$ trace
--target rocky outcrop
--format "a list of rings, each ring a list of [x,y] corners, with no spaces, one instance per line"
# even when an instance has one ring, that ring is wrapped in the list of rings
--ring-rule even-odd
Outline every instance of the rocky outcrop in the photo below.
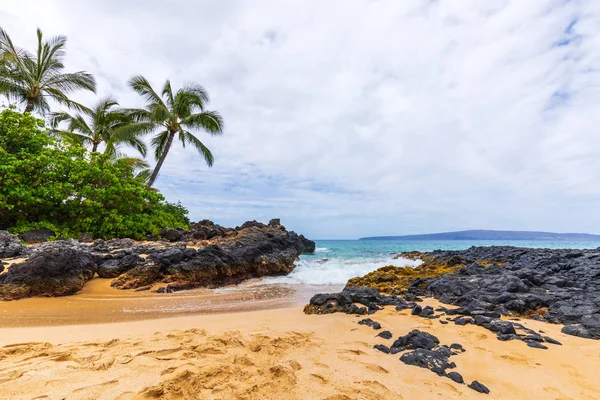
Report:
[[[425,260],[423,264],[415,268],[389,266],[348,282],[347,288],[365,286],[387,293],[399,294],[408,300],[431,295],[444,303],[460,307],[458,313],[464,316],[456,320],[456,324],[475,323],[485,327],[512,330],[505,323],[496,319],[501,315],[523,316],[566,325],[563,329],[564,333],[587,338],[600,338],[600,249],[590,250],[561,249],[557,250],[493,246],[489,247],[475,247],[462,251],[436,251],[429,253],[403,253],[402,257]],[[372,309],[384,304],[376,300]],[[511,332],[500,332],[507,337],[515,334]],[[334,294],[326,296],[335,298]]]
[[[148,262],[127,272],[114,281],[112,285],[117,288],[134,288],[152,283],[161,282],[168,284],[160,290],[169,292],[203,286],[210,287],[238,283],[246,279],[266,276],[283,275],[293,271],[294,262],[302,252],[310,251],[314,243],[307,247],[306,241],[293,232],[289,232],[279,225],[275,227],[253,222],[244,225],[233,235],[229,235],[213,240],[213,243],[198,250],[173,248],[161,253],[154,253],[147,258]]]
[[[314,295],[310,300],[309,304],[304,307],[304,312],[308,314],[329,314],[339,312],[358,315],[373,314],[383,306],[395,306],[397,310],[400,310],[414,307],[415,303],[408,303],[404,300],[396,296],[389,296],[383,295],[373,288],[359,287],[345,287],[341,293],[318,294]],[[359,307],[355,303],[363,305],[363,307]]]
[[[192,223],[190,231],[178,230],[163,230],[163,241],[139,242],[128,239],[96,240],[90,244],[81,244],[75,240],[59,241],[32,246],[33,254],[24,262],[11,266],[8,271],[0,275],[0,300],[11,300],[34,296],[61,296],[76,293],[97,273],[101,278],[114,278],[112,286],[119,289],[133,289],[146,290],[157,284],[163,284],[156,291],[169,292],[204,286],[209,287],[238,283],[246,279],[272,275],[282,275],[293,271],[295,261],[301,253],[314,251],[315,243],[284,228],[277,219],[266,225],[254,220],[235,229],[225,228],[206,220],[198,223]],[[0,258],[24,255],[29,249],[20,243],[18,237],[0,231]],[[197,248],[188,248],[188,238]],[[205,238],[198,242],[197,237]]]
[[[21,243],[18,237],[9,233],[10,232],[0,230],[0,258],[9,258],[21,256],[27,254],[27,250],[26,246]]]
[[[28,297],[39,296],[43,297],[71,295],[81,290],[85,282],[91,279],[97,271],[101,257],[93,253],[83,246],[79,245],[76,241],[57,241],[59,242],[46,243],[37,248],[34,252],[26,261],[12,265],[8,271],[0,276],[0,300],[14,300]]]

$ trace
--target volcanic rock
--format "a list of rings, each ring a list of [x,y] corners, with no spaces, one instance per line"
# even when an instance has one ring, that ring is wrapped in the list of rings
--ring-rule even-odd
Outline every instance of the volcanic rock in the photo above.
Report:
[[[44,297],[53,296],[63,296],[73,294],[81,290],[85,282],[91,279],[97,271],[102,257],[90,252],[88,248],[81,246],[75,241],[58,241],[40,245],[26,261],[12,265],[8,271],[0,276],[0,300],[14,300],[27,297],[40,296]]]
[[[10,234],[9,232],[0,230],[0,258],[10,258],[25,255],[27,252],[27,247],[20,242],[19,238],[15,235]]]

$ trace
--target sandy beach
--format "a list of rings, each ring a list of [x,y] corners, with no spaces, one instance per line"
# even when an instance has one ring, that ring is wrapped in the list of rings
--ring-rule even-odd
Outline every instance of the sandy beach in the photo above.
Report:
[[[257,399],[479,399],[487,397],[430,371],[399,362],[398,355],[386,355],[372,348],[375,343],[387,343],[372,328],[357,324],[359,317],[342,314],[305,316],[300,306],[247,312],[189,316],[106,324],[8,328],[0,328],[0,361],[0,398],[13,399],[138,399],[142,398]],[[441,325],[438,321],[410,316],[410,309],[400,312],[388,307],[373,317],[396,338],[415,328],[436,335],[442,344],[460,343],[467,351],[452,358],[466,382],[478,380],[492,390],[487,399],[595,399],[600,397],[596,374],[600,366],[600,345],[596,341],[560,334],[560,326],[529,320],[520,321],[527,327],[538,330],[562,342],[563,346],[553,345],[547,350],[529,348],[522,342],[501,342],[490,332],[478,326]],[[438,305],[432,299],[425,304]]]

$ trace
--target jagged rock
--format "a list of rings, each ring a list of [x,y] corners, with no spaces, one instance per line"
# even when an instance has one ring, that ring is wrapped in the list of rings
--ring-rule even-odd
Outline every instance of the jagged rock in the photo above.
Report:
[[[120,259],[111,259],[104,262],[100,265],[97,272],[99,277],[104,278],[115,278],[126,272],[130,270],[136,266],[144,262],[143,258],[136,254],[127,255]]]
[[[380,323],[376,322],[369,318],[368,318],[361,320],[357,323],[360,325],[365,325],[370,327],[374,329],[374,330],[378,330],[382,328],[381,327]]]
[[[544,249],[521,248],[506,246],[486,247],[473,247],[467,250],[435,251],[428,253],[413,252],[401,254],[401,257],[424,260],[423,264],[415,268],[386,266],[359,278],[351,279],[347,285],[373,287],[385,293],[401,293],[408,299],[432,296],[444,303],[459,306],[464,310],[456,313],[478,318],[474,320],[479,326],[489,327],[487,318],[497,319],[502,315],[523,315],[533,319],[581,327],[568,327],[564,332],[591,338],[600,338],[600,250]],[[459,324],[466,321],[459,318]],[[506,336],[511,333],[499,333]]]
[[[440,375],[446,375],[446,369],[451,369],[456,367],[456,363],[448,361],[448,357],[435,350],[431,350],[421,348],[405,353],[399,359],[406,364],[428,369]]]
[[[148,256],[150,264],[136,267],[120,276],[112,285],[118,288],[136,288],[160,281],[168,284],[164,290],[168,291],[176,291],[198,287],[212,287],[229,284],[236,284],[246,279],[272,275],[285,275],[295,268],[294,262],[305,249],[305,245],[296,233],[287,231],[281,226],[274,227],[258,223],[244,224],[234,235],[227,234],[214,239],[213,243],[196,251],[190,248],[174,247]],[[192,232],[203,227],[217,227],[206,221],[192,226]],[[183,237],[188,234],[178,231]]]
[[[28,231],[19,235],[20,239],[29,244],[40,243],[46,242],[52,237],[56,235],[56,233],[50,229],[42,228],[44,229],[40,229],[32,230]]]
[[[489,394],[491,392],[490,391],[486,386],[475,380],[470,385],[469,383],[468,387],[478,392],[485,394]]]
[[[152,262],[148,262],[132,269],[112,281],[111,286],[120,289],[136,289],[148,286],[160,280],[162,276],[161,271],[159,266]]]
[[[580,337],[585,338],[592,338],[592,336],[588,330],[580,324],[575,324],[571,325],[568,325],[564,326],[561,330],[561,332],[566,334]]]
[[[431,350],[439,344],[439,339],[433,335],[428,333],[417,330],[413,330],[407,334],[397,339],[392,345],[391,349],[392,355],[405,350],[418,349],[424,349]]]
[[[548,347],[544,345],[537,341],[533,340],[527,340],[525,341],[529,347],[543,349],[548,349]]]
[[[377,336],[376,334],[377,337],[382,337],[384,339],[388,339],[388,340],[392,338],[392,333],[389,331],[382,331],[384,332],[380,332]]]
[[[63,296],[73,294],[81,290],[85,282],[91,279],[97,271],[101,258],[84,247],[80,246],[76,241],[59,241],[40,245],[26,261],[12,265],[8,271],[0,276],[0,300],[14,300],[26,297],[41,296]]]
[[[402,299],[396,296],[386,296],[379,293],[376,289],[360,287],[346,287],[339,293],[321,294],[317,294],[312,297],[308,305],[304,307],[304,312],[308,314],[328,314],[337,312],[341,312],[349,314],[358,314],[361,308],[357,307],[354,303],[358,303],[367,307],[371,304],[375,304],[381,306],[389,305],[397,308],[409,308],[409,304]]]
[[[27,252],[27,247],[20,242],[19,238],[15,235],[10,234],[9,232],[0,230],[0,258],[10,258],[25,255]]]
[[[163,238],[169,241],[174,242],[178,241],[183,238],[184,230],[180,229],[165,228],[161,230],[160,235]]]

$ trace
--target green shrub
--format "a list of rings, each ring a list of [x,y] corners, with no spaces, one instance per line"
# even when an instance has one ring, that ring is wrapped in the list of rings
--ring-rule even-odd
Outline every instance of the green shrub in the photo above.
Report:
[[[0,229],[9,229],[16,233],[43,227],[52,229],[64,237],[75,237],[84,232],[100,238],[126,237],[141,239],[153,234],[158,234],[163,227],[188,227],[187,210],[179,204],[168,204],[160,193],[147,189],[144,182],[135,178],[131,163],[125,159],[111,160],[109,156],[97,153],[89,153],[82,147],[64,142],[47,134],[43,122],[27,114],[22,114],[13,110],[5,110],[0,113]]]

